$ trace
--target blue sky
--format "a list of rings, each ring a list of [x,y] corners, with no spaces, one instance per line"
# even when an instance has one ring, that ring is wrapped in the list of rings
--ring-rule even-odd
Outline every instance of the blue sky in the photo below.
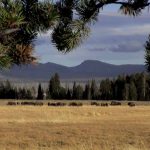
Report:
[[[45,34],[39,34],[38,38],[35,43],[36,44],[35,49],[35,54],[38,58],[39,62],[45,63],[48,62],[52,62],[63,65],[69,66],[73,66],[77,65],[86,60],[97,60],[114,64],[144,64],[144,45],[150,31],[150,16],[147,10],[140,16],[135,18],[121,15],[116,7],[111,5],[111,6],[107,7],[101,12],[99,16],[99,20],[96,24],[91,26],[91,33],[89,37],[76,49],[69,53],[65,54],[58,52],[56,48],[52,45],[51,40],[51,31]]]

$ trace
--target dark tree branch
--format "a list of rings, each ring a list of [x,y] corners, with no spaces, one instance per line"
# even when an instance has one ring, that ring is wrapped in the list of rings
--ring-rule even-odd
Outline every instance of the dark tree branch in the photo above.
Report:
[[[112,1],[105,2],[101,2],[97,4],[97,8],[101,8],[105,5],[112,4],[124,5],[133,6],[136,4],[134,3],[124,2],[116,1],[112,0]],[[150,5],[150,2],[143,5],[138,6],[142,8],[143,6],[144,8]]]

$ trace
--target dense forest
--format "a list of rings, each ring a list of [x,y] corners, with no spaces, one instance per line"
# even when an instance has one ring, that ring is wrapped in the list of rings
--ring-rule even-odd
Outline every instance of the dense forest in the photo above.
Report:
[[[148,74],[144,73],[140,73],[132,75],[121,75],[116,78],[112,80],[108,79],[102,80],[99,84],[98,82],[97,84],[95,80],[90,81],[83,86],[80,85],[75,82],[73,83],[73,87],[71,88],[68,87],[64,88],[61,84],[60,79],[58,74],[56,73],[55,75],[51,77],[49,83],[48,87],[46,91],[44,91],[40,83],[37,90],[35,87],[29,88],[18,88],[13,86],[9,81],[3,82],[0,83],[0,99],[28,99],[30,100],[35,99],[39,100],[48,99],[55,99],[62,100],[60,99],[75,100],[135,100],[142,101],[146,100],[146,101],[150,100],[150,78]]]

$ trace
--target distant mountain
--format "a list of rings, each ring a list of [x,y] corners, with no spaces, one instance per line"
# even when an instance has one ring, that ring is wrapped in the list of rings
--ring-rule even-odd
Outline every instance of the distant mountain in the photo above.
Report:
[[[85,79],[108,77],[115,77],[122,74],[130,74],[137,73],[145,71],[145,66],[143,65],[114,65],[98,61],[92,60],[89,60],[85,61],[79,65],[74,67],[68,67],[60,65],[53,63],[49,63],[41,64],[41,63],[34,65],[29,65],[18,67],[20,66],[14,66],[9,70],[0,72],[0,77],[2,77],[2,79],[7,79],[12,78],[10,79],[31,80],[49,80],[49,79],[53,74],[57,72],[60,75],[61,79]]]

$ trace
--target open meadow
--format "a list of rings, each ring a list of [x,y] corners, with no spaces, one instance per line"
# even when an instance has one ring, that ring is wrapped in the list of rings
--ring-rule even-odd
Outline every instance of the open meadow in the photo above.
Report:
[[[125,106],[112,106],[106,107],[88,106],[74,107],[68,106],[60,107],[36,106],[12,106],[0,105],[0,150],[150,150],[150,106],[137,106],[133,107]]]

